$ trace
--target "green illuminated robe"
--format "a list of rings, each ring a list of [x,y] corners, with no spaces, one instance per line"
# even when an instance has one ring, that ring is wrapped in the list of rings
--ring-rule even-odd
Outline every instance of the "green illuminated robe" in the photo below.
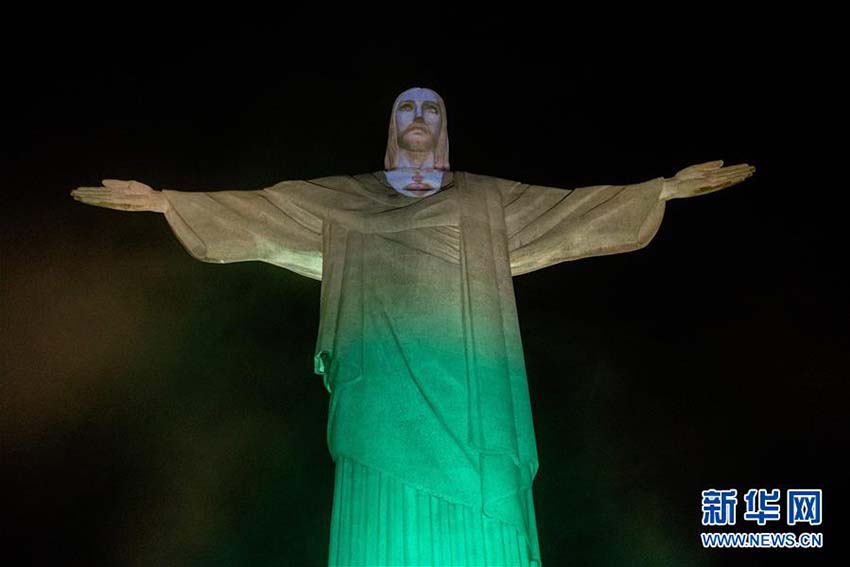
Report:
[[[322,281],[321,320],[314,365],[330,394],[327,440],[336,468],[329,565],[539,565],[540,559],[531,488],[538,464],[530,403],[511,277],[568,260],[634,250],[647,244],[658,229],[664,210],[661,178],[637,185],[588,187],[569,191],[460,172],[447,175],[442,191],[425,198],[408,197],[395,192],[380,173],[283,182],[260,191],[164,192],[171,206],[165,217],[184,247],[199,260],[221,263],[254,260],[267,262]]]

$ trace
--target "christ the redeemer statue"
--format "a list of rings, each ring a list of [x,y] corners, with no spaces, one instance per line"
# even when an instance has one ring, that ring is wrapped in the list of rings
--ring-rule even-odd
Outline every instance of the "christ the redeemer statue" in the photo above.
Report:
[[[687,167],[674,177],[621,186],[606,185],[566,190],[450,170],[446,109],[438,93],[416,87],[400,94],[392,108],[384,171],[281,183],[261,190],[204,192],[157,191],[137,181],[104,180],[103,187],[75,189],[71,195],[84,203],[121,210],[162,212],[179,240],[193,257],[208,262],[264,261],[322,282],[320,327],[314,362],[330,395],[327,442],[336,467],[329,556],[329,565],[488,565],[539,566],[540,560],[532,490],[538,459],[512,281],[512,277],[569,260],[641,249],[652,239],[660,225],[667,200],[711,192],[741,182],[755,171],[747,164],[722,168],[722,161]]]

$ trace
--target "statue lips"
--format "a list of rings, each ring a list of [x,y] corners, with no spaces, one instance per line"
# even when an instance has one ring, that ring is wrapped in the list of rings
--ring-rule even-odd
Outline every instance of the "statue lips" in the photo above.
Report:
[[[405,135],[412,133],[418,133],[423,134],[427,136],[431,136],[431,133],[424,124],[413,124],[408,127],[405,131],[403,135],[407,136]]]

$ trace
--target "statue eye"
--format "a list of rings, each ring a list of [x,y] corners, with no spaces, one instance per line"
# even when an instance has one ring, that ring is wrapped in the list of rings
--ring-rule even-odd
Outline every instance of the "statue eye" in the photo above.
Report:
[[[413,105],[409,103],[403,103],[403,104],[399,106],[399,110],[405,112],[414,110],[413,109]]]

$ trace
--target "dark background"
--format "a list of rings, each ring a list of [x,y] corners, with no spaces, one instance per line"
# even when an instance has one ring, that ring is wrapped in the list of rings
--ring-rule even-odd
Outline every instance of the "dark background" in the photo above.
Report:
[[[2,372],[0,426],[5,554],[32,565],[323,565],[326,561],[334,468],[325,445],[326,391],[311,370],[321,284],[263,263],[203,264],[185,253],[160,215],[91,208],[71,200],[69,190],[111,178],[140,180],[156,187],[185,190],[259,189],[277,181],[381,170],[390,107],[397,93],[411,86],[433,87],[447,101],[452,168],[562,188],[640,182],[715,158],[756,165],[756,177],[724,192],[669,203],[661,230],[647,249],[559,265],[514,279],[541,461],[534,492],[545,565],[846,565],[848,412],[847,278],[843,269],[847,197],[845,128],[834,37],[823,23],[791,15],[779,24],[714,14],[703,28],[689,20],[655,29],[527,25],[440,28],[439,19],[336,30],[310,21],[210,27],[72,24],[57,21],[7,46],[3,164],[2,282]],[[811,488],[824,493],[823,550],[702,550],[700,491],[711,488]],[[757,531],[739,501],[737,531]],[[799,532],[780,521],[765,529]]]

